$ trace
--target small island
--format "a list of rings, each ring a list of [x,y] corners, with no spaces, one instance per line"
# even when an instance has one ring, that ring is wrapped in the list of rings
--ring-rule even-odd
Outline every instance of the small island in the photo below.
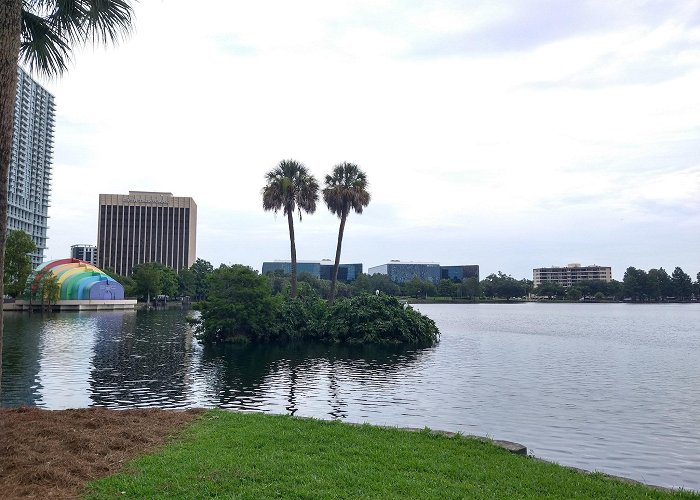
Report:
[[[207,298],[194,306],[201,314],[192,319],[199,337],[203,342],[232,342],[236,343],[310,341],[329,343],[394,345],[401,344],[432,346],[439,341],[439,331],[434,321],[394,297],[382,294],[362,294],[349,298],[340,298],[331,303],[320,298],[314,290],[303,283],[296,299],[282,292],[274,294],[266,276],[262,276],[249,267],[241,265],[226,266],[222,265],[208,277],[209,288]]]

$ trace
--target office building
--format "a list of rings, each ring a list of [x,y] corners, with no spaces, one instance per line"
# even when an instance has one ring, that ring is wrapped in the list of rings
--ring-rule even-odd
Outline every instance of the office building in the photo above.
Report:
[[[176,197],[167,192],[129,191],[129,195],[113,194],[99,194],[98,242],[98,268],[111,269],[121,275],[130,275],[134,266],[142,263],[157,262],[172,268],[177,272],[184,268],[188,268],[196,261],[196,238],[197,206],[191,197]]]
[[[344,282],[351,282],[356,280],[358,276],[362,274],[363,270],[363,265],[360,263],[347,264],[339,263],[337,280]],[[327,260],[322,260],[320,267],[320,279],[332,280],[332,276],[334,265],[333,261]]]
[[[397,283],[405,283],[417,278],[424,281],[429,281],[437,285],[441,278],[441,271],[439,263],[404,262],[397,260],[391,260],[389,263],[369,268],[368,275],[379,274],[385,274],[393,281]]]
[[[276,271],[280,271],[287,275],[291,275],[291,261],[278,260],[270,262],[263,262],[262,273],[264,275],[272,273]],[[297,261],[296,263],[297,275],[304,273],[308,273],[317,278],[320,278],[320,261]]]
[[[297,275],[304,273],[308,273],[317,278],[331,281],[334,264],[329,260],[321,261],[297,261]],[[349,264],[344,264],[340,263],[338,271],[338,281],[350,282],[355,280],[362,272],[363,267],[361,263]],[[263,262],[262,269],[262,274],[264,275],[272,273],[276,271],[281,271],[287,275],[291,274],[291,261],[287,260],[278,260],[270,262]]]
[[[464,279],[475,278],[478,282],[479,278],[479,265],[467,265],[445,266],[440,266],[441,279],[447,279],[456,282],[462,282]]]
[[[51,172],[53,148],[54,120],[54,97],[36,82],[19,67],[14,111],[14,130],[10,160],[8,194],[8,230],[21,230],[30,235],[37,248],[31,255],[32,266],[35,267],[42,263],[47,245],[48,211],[51,186]]]
[[[533,284],[536,287],[545,282],[553,282],[561,285],[565,287],[569,287],[580,281],[596,280],[608,282],[612,281],[611,267],[600,266],[596,265],[588,266],[582,266],[578,262],[562,267],[537,268],[533,269]]]
[[[96,267],[97,264],[97,249],[96,245],[82,244],[71,245],[71,258],[81,260],[89,263]]]
[[[443,279],[447,279],[458,282],[473,277],[479,279],[479,265],[466,265],[442,266],[438,263],[430,262],[426,263],[416,262],[404,262],[397,260],[391,260],[389,263],[369,268],[368,275],[379,274],[385,274],[393,281],[397,283],[405,283],[417,278],[424,281],[429,281],[436,285]]]

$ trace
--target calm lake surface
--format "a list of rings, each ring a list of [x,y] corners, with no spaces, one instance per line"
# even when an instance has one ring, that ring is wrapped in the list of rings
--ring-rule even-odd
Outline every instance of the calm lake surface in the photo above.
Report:
[[[427,349],[334,348],[322,346],[204,348],[193,338],[183,310],[85,313],[65,313],[48,316],[6,313],[1,404],[5,406],[30,405],[53,409],[99,405],[116,408],[213,406],[362,422],[458,431],[524,443],[534,455],[568,465],[630,477],[654,484],[700,490],[700,305],[532,304],[508,305],[421,305],[415,307],[435,320],[443,335],[438,347]]]

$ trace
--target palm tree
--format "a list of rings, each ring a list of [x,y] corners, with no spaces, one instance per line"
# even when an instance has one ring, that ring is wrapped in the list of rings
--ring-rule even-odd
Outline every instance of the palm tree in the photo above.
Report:
[[[267,173],[265,177],[267,182],[262,191],[264,211],[273,211],[277,213],[280,209],[287,216],[291,248],[291,297],[296,299],[297,291],[296,251],[293,220],[293,213],[298,210],[300,222],[302,218],[302,211],[311,214],[315,212],[319,186],[317,181],[304,165],[294,160],[282,160],[275,168]]]
[[[7,229],[8,193],[8,178],[14,127],[13,120],[17,78],[17,65],[20,57],[28,66],[30,71],[50,77],[64,73],[70,60],[72,47],[90,42],[102,44],[115,43],[123,36],[130,32],[133,18],[133,11],[130,0],[1,0],[0,5],[0,297],[4,297],[4,258]],[[2,372],[2,348],[3,314],[0,307],[0,379]]]
[[[336,292],[338,271],[340,259],[342,242],[346,220],[351,210],[361,215],[363,208],[370,203],[370,194],[367,190],[368,183],[365,173],[355,164],[345,162],[335,166],[331,175],[326,175],[323,196],[325,202],[331,212],[340,218],[340,223],[335,260],[332,277],[331,289],[329,299],[329,305],[334,302]]]

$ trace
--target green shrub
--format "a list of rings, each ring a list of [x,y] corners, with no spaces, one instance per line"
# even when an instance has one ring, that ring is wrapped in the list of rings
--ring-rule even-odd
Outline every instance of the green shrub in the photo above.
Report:
[[[249,267],[240,265],[227,266],[222,265],[207,277],[208,293],[207,299],[197,304],[196,308],[201,311],[201,317],[195,321],[198,336],[205,341],[230,341],[242,343],[253,341],[265,341],[275,337],[277,332],[276,318],[279,307],[279,300],[272,295],[267,279]]]
[[[439,339],[439,332],[434,321],[400,302],[395,297],[384,295],[373,295],[364,294],[348,299],[337,300],[329,309],[324,326],[324,340],[332,342],[355,344],[405,344],[434,345]]]
[[[391,296],[362,294],[351,298],[339,298],[331,307],[306,283],[301,284],[299,298],[293,299],[279,295],[273,296],[267,278],[248,267],[237,265],[229,267],[223,265],[208,277],[209,294],[206,300],[196,305],[202,316],[194,321],[199,339],[209,342],[224,341],[240,343],[261,342],[315,341],[335,344],[434,345],[439,340],[439,331],[432,320]]]

